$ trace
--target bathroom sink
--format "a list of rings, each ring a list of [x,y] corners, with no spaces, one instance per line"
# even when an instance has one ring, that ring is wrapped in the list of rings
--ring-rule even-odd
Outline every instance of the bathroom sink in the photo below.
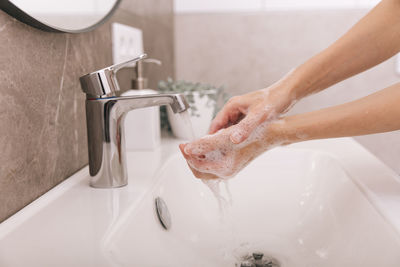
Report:
[[[178,266],[238,266],[254,252],[264,253],[264,257],[274,258],[282,266],[292,267],[313,266],[400,266],[399,204],[400,186],[397,176],[368,152],[350,138],[310,142],[274,149],[256,159],[235,178],[219,184],[222,198],[218,198],[202,181],[194,178],[176,148],[177,140],[167,140],[156,154],[141,152],[128,154],[128,163],[139,162],[135,167],[129,164],[129,186],[118,189],[93,189],[88,186],[89,179],[86,168],[81,171],[0,225],[0,266]],[[164,200],[169,211],[171,225],[169,230],[164,229],[155,211],[155,200],[158,196]],[[137,167],[150,160],[158,167],[151,170]]]
[[[161,179],[160,183],[142,202],[140,208],[127,219],[108,241],[109,248],[119,254],[118,259],[125,266],[137,261],[138,266],[233,266],[249,253],[260,252],[275,258],[284,266],[400,266],[400,245],[398,235],[384,220],[352,181],[341,166],[331,156],[311,150],[302,150],[287,148],[278,148],[260,157],[229,183],[232,203],[223,203],[219,206],[211,191],[199,180],[188,179],[191,175],[181,157],[174,157],[160,173]],[[162,197],[168,206],[171,216],[172,225],[170,231],[164,231],[154,215],[154,201],[155,197]]]

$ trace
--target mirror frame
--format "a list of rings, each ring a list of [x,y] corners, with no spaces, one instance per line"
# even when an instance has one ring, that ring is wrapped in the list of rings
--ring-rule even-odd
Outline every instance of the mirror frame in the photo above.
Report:
[[[49,32],[68,33],[78,33],[87,32],[93,30],[107,21],[113,14],[119,5],[122,0],[116,0],[116,1],[113,7],[104,17],[94,24],[88,27],[78,30],[70,30],[57,27],[49,25],[36,19],[16,6],[9,0],[0,0],[0,9],[1,9],[11,16],[28,25],[36,28],[42,30]]]

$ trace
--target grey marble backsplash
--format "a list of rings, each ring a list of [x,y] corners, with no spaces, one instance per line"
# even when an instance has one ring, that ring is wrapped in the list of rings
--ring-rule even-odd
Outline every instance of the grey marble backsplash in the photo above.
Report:
[[[175,16],[175,72],[178,79],[207,82],[216,85],[224,85],[233,96],[269,86],[289,71],[326,47],[342,35],[363,16],[369,10],[339,9],[337,10],[318,10],[272,11],[247,13],[179,14]],[[399,76],[394,73],[394,59],[390,59],[372,69],[338,84],[321,93],[306,98],[296,104],[290,113],[297,113],[309,111],[354,100],[386,87],[399,81]],[[400,173],[400,131],[357,137],[355,139],[363,145],[398,173]]]
[[[158,80],[174,76],[173,35],[173,0],[124,0],[111,20],[91,32],[78,34],[51,33],[38,30],[19,22],[0,10],[0,105],[0,222],[20,209],[41,195],[87,164],[87,150],[86,127],[84,101],[85,97],[80,88],[78,77],[89,72],[112,64],[111,49],[111,22],[118,22],[143,29],[144,47],[149,56],[163,60],[163,67],[149,69],[150,87],[155,87]],[[120,75],[122,86],[127,88],[130,84],[131,70]]]

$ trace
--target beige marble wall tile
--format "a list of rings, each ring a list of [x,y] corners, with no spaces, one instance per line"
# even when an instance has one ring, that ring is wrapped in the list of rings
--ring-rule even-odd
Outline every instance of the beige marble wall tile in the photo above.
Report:
[[[175,18],[175,46],[176,78],[211,83],[217,85],[224,85],[232,95],[241,94],[270,85],[289,71],[326,47],[343,34],[367,12],[367,10],[304,10],[300,11],[283,11],[250,13],[200,14],[178,14]],[[399,77],[394,72],[394,61],[391,59],[370,70],[336,85],[321,93],[306,98],[296,104],[291,113],[298,113],[317,109],[350,101],[369,94],[394,83],[399,82]],[[363,145],[400,174],[400,151],[399,132],[358,137],[355,139]]]
[[[367,11],[297,11],[213,14],[177,14],[175,22],[175,38],[176,76],[182,79],[199,80],[217,84],[224,84],[233,94],[239,94],[269,85],[281,77],[290,70],[329,45],[354,24]]]
[[[161,59],[165,63],[162,69],[151,69],[148,75],[154,87],[157,80],[174,75],[173,62],[173,25],[172,0],[155,1],[143,0],[125,0],[110,21],[91,32],[79,34],[65,34],[44,32],[23,24],[0,11],[0,91],[0,187],[0,222],[87,164],[87,154],[86,125],[84,101],[85,97],[80,88],[79,77],[89,72],[112,64],[110,24],[114,21],[141,28],[144,32],[144,46],[149,55]],[[129,84],[132,75],[128,73],[121,76],[124,84]]]

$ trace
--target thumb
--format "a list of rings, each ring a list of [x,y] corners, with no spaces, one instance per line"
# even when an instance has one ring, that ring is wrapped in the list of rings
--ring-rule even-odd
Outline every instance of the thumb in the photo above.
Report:
[[[188,159],[189,157],[187,153],[185,153],[185,148],[187,144],[180,144],[179,147],[180,150],[185,159]]]
[[[260,120],[255,117],[257,116],[251,116],[251,114],[248,114],[244,119],[234,126],[232,127],[234,128],[230,136],[230,138],[231,142],[235,144],[239,144],[246,140],[257,127],[260,123]]]

